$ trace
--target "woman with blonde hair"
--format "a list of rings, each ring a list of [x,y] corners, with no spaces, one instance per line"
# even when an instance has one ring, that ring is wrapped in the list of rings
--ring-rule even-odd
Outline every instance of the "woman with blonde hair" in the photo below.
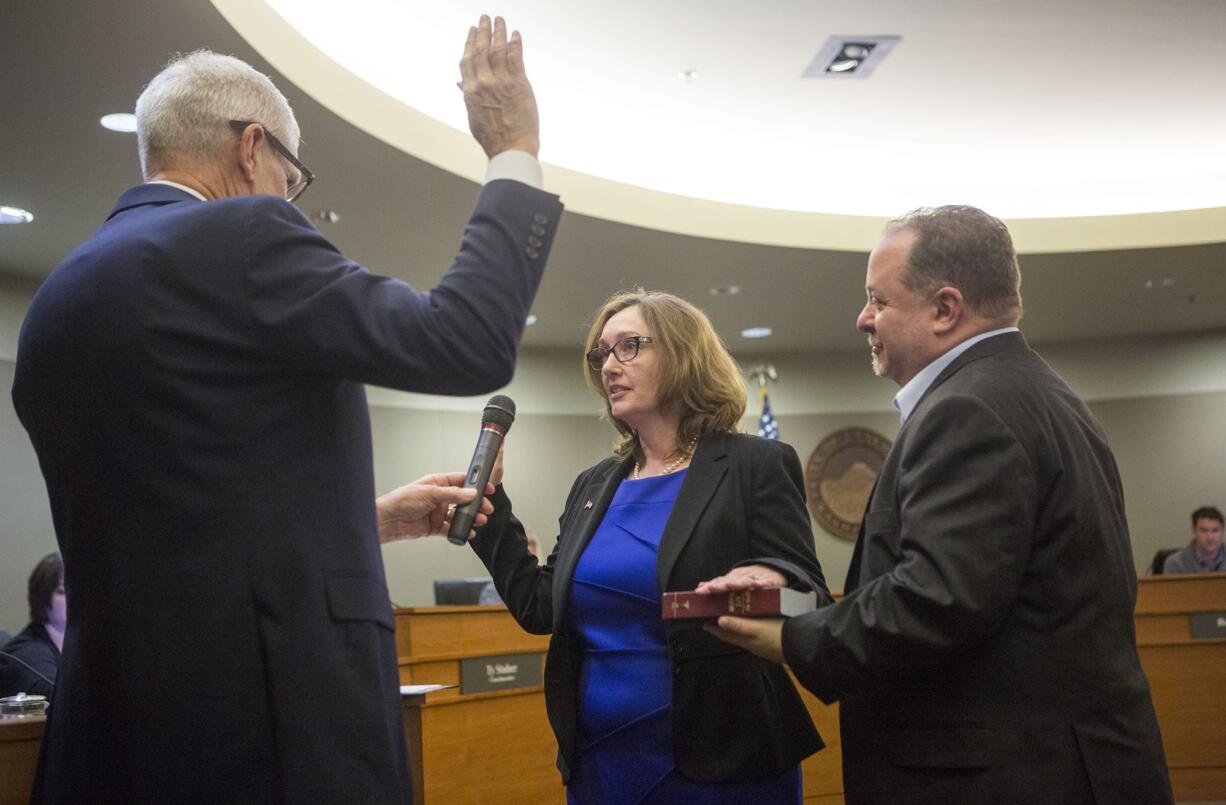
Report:
[[[661,592],[694,589],[700,581],[728,573],[750,578],[755,586],[816,590],[821,605],[831,601],[814,549],[799,460],[789,445],[735,432],[747,405],[741,374],[703,312],[675,295],[639,290],[613,295],[596,315],[585,345],[584,370],[619,435],[613,455],[577,476],[561,517],[557,547],[542,566],[529,552],[505,488],[499,484],[493,497],[494,513],[471,541],[513,616],[529,633],[552,634],[545,670],[546,704],[560,748],[558,762],[571,803],[801,802],[800,760],[824,746],[784,668],[707,635],[696,622],[661,620]]]

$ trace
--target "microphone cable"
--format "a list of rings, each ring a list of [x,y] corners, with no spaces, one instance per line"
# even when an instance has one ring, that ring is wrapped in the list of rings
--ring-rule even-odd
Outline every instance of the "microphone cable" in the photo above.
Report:
[[[33,673],[54,688],[55,682],[16,655],[2,650],[0,650],[0,656],[7,657],[17,662]]]

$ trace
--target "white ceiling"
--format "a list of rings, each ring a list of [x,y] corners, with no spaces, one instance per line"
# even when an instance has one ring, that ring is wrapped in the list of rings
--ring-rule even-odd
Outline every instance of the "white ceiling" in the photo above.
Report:
[[[319,226],[347,254],[371,268],[428,288],[434,284],[452,257],[477,189],[472,182],[391,146],[321,105],[244,41],[207,0],[125,0],[103,3],[17,2],[6,8],[0,34],[0,202],[30,209],[37,217],[32,225],[0,227],[0,272],[38,280],[102,222],[120,192],[140,180],[133,137],[105,131],[96,122],[103,113],[130,109],[139,91],[174,52],[206,47],[240,56],[270,74],[292,101],[305,135],[301,157],[321,178],[302,201],[305,209],[337,209],[342,221]],[[569,212],[565,218],[534,310],[541,319],[524,337],[528,348],[577,349],[592,310],[612,291],[635,283],[677,292],[704,306],[735,352],[745,356],[864,348],[853,321],[862,302],[865,249],[793,248],[675,234]],[[1023,329],[1036,342],[1226,329],[1226,233],[1214,242],[1156,248],[1068,252],[1031,249],[1022,259],[1027,313]],[[1103,144],[1137,132],[1120,130],[1115,108],[1131,104],[1163,118],[1142,126],[1135,151],[1166,148],[1172,135],[1188,146],[1221,137],[1222,83],[1180,77],[1165,89],[1131,72],[1118,79],[1101,71],[1053,74],[1023,90],[1005,81],[997,94],[1018,99],[1012,125],[1034,138],[1043,132],[1057,143],[1067,121],[1097,121]],[[511,16],[525,34],[534,81],[550,73],[546,46],[565,23],[589,49],[613,74],[671,62],[658,53],[662,40],[634,36],[636,30],[684,31],[689,52],[732,58],[714,18],[746,6],[714,1],[695,14],[693,4],[606,4],[601,12],[582,11],[582,4],[537,2],[540,29]],[[923,35],[948,27],[947,13],[920,2],[906,29],[885,23],[901,3],[806,3],[803,37],[814,51],[829,33],[899,33],[904,41],[878,72],[884,78]],[[1188,16],[1187,39],[1216,54],[1216,76],[1226,74],[1223,27],[1207,29],[1206,16],[1225,6],[1216,2],[1078,4],[1073,13],[1045,3],[1039,6],[1078,22],[1074,30],[1111,29],[1120,20]],[[935,131],[983,138],[982,119],[953,114],[939,100],[957,96],[967,74],[942,71],[919,77],[909,67],[903,119]],[[819,115],[824,133],[845,126],[852,141],[878,143],[864,164],[888,163],[901,151],[918,147],[906,125],[882,126],[889,107],[870,103],[859,114]],[[717,168],[740,171],[752,166],[781,125],[730,112],[724,116],[754,127],[743,148],[729,147]],[[627,143],[653,139],[640,114],[620,107],[589,123],[592,131],[610,129]],[[993,2],[958,25],[993,29],[1024,14],[1035,39],[1043,38],[1030,12]],[[567,139],[548,127],[571,110],[568,99],[542,93],[546,154]],[[744,28],[754,29],[774,19],[775,5],[759,2],[744,16]],[[460,30],[439,75],[449,93],[464,32]],[[774,45],[734,56],[750,64],[774,64]],[[1001,74],[991,55],[1004,46],[978,52],[975,74]],[[753,343],[739,338],[740,328],[770,325],[777,335]],[[706,290],[731,283],[744,288],[736,297],[712,297]],[[690,9],[689,28],[661,9]],[[1115,226],[1125,234],[1145,227],[1130,217]],[[874,80],[839,84],[834,94],[850,93]],[[400,48],[413,50],[421,39],[405,34]],[[1041,101],[1045,92],[1053,97],[1050,113]],[[1193,49],[1177,49],[1177,65]],[[839,18],[839,31],[820,21]]]
[[[496,11],[526,34],[528,66],[543,110],[543,159],[571,170],[661,191],[717,201],[798,211],[887,217],[923,204],[972,203],[1007,218],[1109,215],[1226,206],[1226,4],[1217,0],[1030,0],[875,0],[871,2],[776,0],[751,4],[702,0],[501,0]],[[410,3],[385,0],[267,0],[268,5],[334,61],[410,107],[464,131],[465,113],[453,85],[457,39],[489,6],[487,0]],[[802,74],[828,36],[898,34],[902,41],[868,79],[805,79]],[[697,70],[695,81],[679,76]]]

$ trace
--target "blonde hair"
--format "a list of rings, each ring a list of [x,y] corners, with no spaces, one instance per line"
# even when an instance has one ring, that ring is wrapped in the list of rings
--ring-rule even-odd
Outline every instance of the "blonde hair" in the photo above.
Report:
[[[601,378],[601,371],[592,369],[585,355],[596,347],[608,320],[628,307],[637,306],[654,339],[651,347],[660,351],[659,372],[659,405],[662,410],[680,416],[677,437],[677,452],[703,434],[716,431],[735,432],[746,407],[746,388],[739,369],[705,314],[694,305],[672,294],[635,288],[611,296],[596,314],[585,342],[583,368],[588,383],[605,401],[605,417],[620,433],[613,452],[618,458],[643,457],[637,434],[625,423],[613,417]]]

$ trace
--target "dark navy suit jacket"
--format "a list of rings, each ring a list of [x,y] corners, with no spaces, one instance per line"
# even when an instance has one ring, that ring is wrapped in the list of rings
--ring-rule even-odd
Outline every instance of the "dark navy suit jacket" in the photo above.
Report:
[[[397,280],[372,275],[340,254],[292,205],[268,195],[203,202],[169,185],[145,184],[125,192],[105,225],[48,277],[31,304],[20,338],[13,397],[45,475],[72,603],[63,659],[34,797],[46,802],[402,802],[410,799],[392,618],[377,536],[369,422],[363,382],[430,394],[475,395],[495,390],[510,380],[526,315],[539,282],[562,207],[554,196],[505,179],[484,186],[454,264],[436,288],[423,295]]]

